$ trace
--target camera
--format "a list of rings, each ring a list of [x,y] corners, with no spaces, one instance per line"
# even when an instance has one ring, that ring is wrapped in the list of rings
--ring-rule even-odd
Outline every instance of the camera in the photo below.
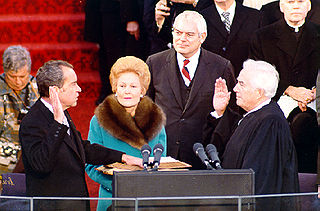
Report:
[[[17,123],[20,124],[22,120],[28,112],[28,110],[26,109],[21,109],[19,112],[17,119]]]

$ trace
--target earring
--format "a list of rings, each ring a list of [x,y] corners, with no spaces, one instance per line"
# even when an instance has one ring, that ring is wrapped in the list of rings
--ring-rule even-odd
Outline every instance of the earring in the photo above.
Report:
[[[115,93],[115,97],[117,97],[117,93]]]
[[[140,97],[141,98],[145,97],[141,94]]]

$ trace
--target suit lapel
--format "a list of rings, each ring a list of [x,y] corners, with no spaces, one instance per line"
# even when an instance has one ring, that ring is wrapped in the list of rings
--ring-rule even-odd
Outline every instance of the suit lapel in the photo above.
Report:
[[[230,31],[230,36],[229,34],[228,42],[230,42],[237,33],[242,26],[243,23],[245,23],[245,19],[247,18],[247,14],[241,11],[242,10],[242,6],[240,4],[236,4],[235,13],[234,19],[233,19]]]
[[[291,36],[291,32],[289,28],[287,26],[284,20],[281,20],[279,23],[278,21],[279,27],[277,27],[277,35],[276,35],[278,39],[277,46],[284,52],[289,55],[292,59],[293,60],[295,56],[296,52],[296,46],[292,45],[292,39],[295,39],[295,37]]]
[[[66,140],[66,144],[70,146],[84,163],[85,161],[85,153],[83,149],[81,141],[82,141],[71,118],[68,112],[69,111],[66,111],[64,112],[69,124],[70,128],[70,135],[72,136],[67,135],[66,139],[71,139],[67,141]],[[72,138],[73,136],[73,140]]]
[[[213,5],[206,11],[208,17],[212,17],[208,20],[208,19],[205,21],[212,23],[209,25],[211,25],[225,38],[229,36],[229,35],[226,29],[224,24],[221,20],[221,18],[216,8],[215,4],[211,4]],[[209,31],[208,33],[210,33]]]
[[[318,43],[315,40],[319,35],[316,30],[315,31],[311,24],[305,23],[302,34],[301,35],[300,41],[298,46],[297,51],[293,65],[296,65],[305,60],[305,58],[309,56],[312,51],[313,51],[315,47],[314,43]]]
[[[179,80],[177,74],[178,66],[177,62],[176,53],[174,49],[172,49],[168,55],[167,57],[166,64],[163,68],[164,68],[169,71],[164,71],[169,73],[167,75],[170,86],[174,94],[176,100],[181,109],[183,109],[183,105],[182,101],[180,88],[179,85]]]

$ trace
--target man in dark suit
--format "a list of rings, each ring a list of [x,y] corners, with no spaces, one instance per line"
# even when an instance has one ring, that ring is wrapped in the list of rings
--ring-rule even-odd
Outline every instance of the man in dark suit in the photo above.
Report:
[[[242,67],[243,62],[248,58],[250,42],[252,35],[259,27],[260,23],[260,15],[258,10],[244,6],[234,0],[215,0],[213,4],[199,12],[206,19],[208,30],[208,35],[206,40],[203,44],[204,48],[219,55],[231,61],[236,75],[237,77]],[[226,19],[223,17],[225,13],[229,13],[228,22],[226,24]],[[229,23],[229,28],[225,25]]]
[[[82,140],[80,134],[76,129],[66,109],[70,107],[76,106],[78,97],[81,90],[77,83],[77,77],[71,64],[63,61],[49,61],[42,66],[38,71],[36,78],[39,91],[41,97],[30,110],[23,120],[21,124],[19,136],[22,147],[23,162],[25,167],[26,177],[26,190],[28,196],[49,197],[88,197],[88,191],[85,180],[85,163],[100,164],[106,164],[123,161],[129,164],[135,164],[140,165],[141,159],[135,158],[118,151],[109,149],[97,144],[92,144],[88,141]],[[77,201],[59,200],[39,200],[35,205],[37,210],[89,210],[89,203],[82,200]]]
[[[241,69],[244,61],[248,58],[250,41],[253,32],[259,28],[260,24],[260,15],[258,10],[243,6],[241,2],[234,0],[199,0],[195,8],[189,5],[189,7],[177,5],[176,7],[171,6],[171,9],[166,6],[160,6],[161,0],[157,5],[155,15],[160,17],[158,21],[162,28],[159,32],[159,37],[169,42],[171,37],[170,35],[172,24],[168,24],[172,20],[174,16],[172,12],[173,8],[177,14],[187,9],[195,10],[202,14],[207,23],[208,33],[206,40],[202,45],[205,49],[217,54],[231,61],[234,68],[235,76],[237,76]],[[223,11],[229,13],[229,18],[230,30],[228,31],[224,23],[225,19],[222,15]],[[164,14],[171,15],[164,19]],[[168,11],[170,9],[170,13],[166,13],[161,10]],[[164,23],[161,25],[161,20]]]
[[[251,45],[251,58],[267,61],[276,67],[280,75],[280,80],[278,89],[274,99],[277,100],[289,121],[291,127],[293,138],[297,151],[299,166],[299,172],[315,173],[317,156],[316,130],[317,126],[316,122],[315,105],[315,90],[317,73],[320,66],[320,27],[306,19],[307,14],[311,8],[311,4],[309,0],[298,0],[292,1],[284,0],[280,0],[280,8],[284,15],[284,18],[259,30],[254,34]]]
[[[185,11],[176,17],[173,27],[173,43],[174,49],[166,50],[150,56],[147,60],[151,74],[151,83],[147,94],[163,109],[167,117],[167,122],[166,124],[168,155],[190,164],[196,169],[203,167],[200,161],[193,152],[193,144],[201,139],[202,135],[202,128],[205,122],[207,113],[212,109],[212,98],[214,91],[214,83],[216,79],[220,77],[225,78],[231,89],[235,84],[235,80],[231,63],[227,60],[200,47],[206,37],[206,23],[203,17],[198,13],[194,11]],[[235,101],[233,97],[233,105],[235,105]]]

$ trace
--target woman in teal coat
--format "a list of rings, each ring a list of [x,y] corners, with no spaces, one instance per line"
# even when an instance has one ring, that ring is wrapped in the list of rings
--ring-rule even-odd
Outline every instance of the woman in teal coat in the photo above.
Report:
[[[152,149],[156,144],[161,143],[164,147],[164,152],[162,156],[166,156],[166,135],[164,127],[165,121],[165,116],[162,110],[149,98],[145,94],[150,83],[150,73],[147,65],[141,60],[132,56],[129,56],[118,59],[111,69],[110,78],[112,89],[115,94],[109,96],[96,108],[95,113],[90,123],[88,139],[93,143],[97,143],[109,148],[121,151],[136,157],[141,157],[140,149],[144,144],[148,144]],[[86,165],[86,171],[90,178],[100,184],[99,197],[107,198],[112,196],[112,177],[96,170],[98,166],[92,165]],[[109,200],[99,200],[97,210],[106,210],[113,203]]]

